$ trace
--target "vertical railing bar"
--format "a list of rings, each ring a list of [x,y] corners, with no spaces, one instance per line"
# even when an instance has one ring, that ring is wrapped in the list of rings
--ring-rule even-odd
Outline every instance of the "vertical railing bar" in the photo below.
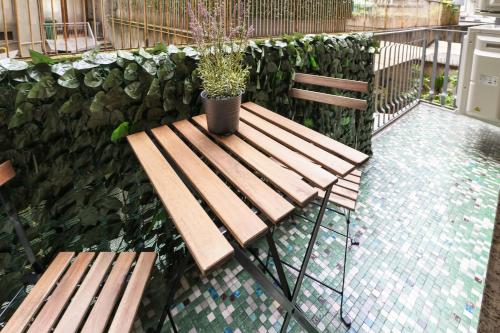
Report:
[[[378,96],[378,102],[376,105],[377,118],[378,124],[378,128],[380,125],[380,116],[383,98],[383,83],[382,78],[383,70],[380,66],[380,64],[382,57],[382,52],[383,50],[385,55],[385,44],[384,46],[379,54],[378,61],[377,69],[378,77],[378,91],[377,89],[376,93]]]
[[[78,33],[77,26],[76,9],[76,1],[73,1],[73,17],[74,23],[73,21],[74,38],[75,42],[76,52],[77,54],[79,52],[78,45]]]
[[[126,1],[124,0],[118,0],[119,8],[119,21],[121,36],[120,34],[121,44],[121,48],[126,48],[124,42],[125,44],[124,40],[125,36],[123,35],[125,34],[124,29],[124,20],[123,5],[124,7],[123,1]]]
[[[34,46],[33,34],[32,23],[31,11],[30,0],[28,0],[26,1],[27,5],[28,13],[29,24],[30,42],[31,47],[32,49],[36,48]],[[19,34],[19,31],[18,32]]]
[[[9,55],[9,42],[8,35],[7,22],[5,12],[5,7],[4,0],[1,0],[2,16],[3,20],[4,32],[5,48],[6,46],[7,57],[11,57]]]
[[[164,0],[159,0],[160,2],[159,9],[160,13],[159,26],[159,42],[162,43],[163,43],[163,12],[165,9],[165,4]],[[193,5],[193,10],[194,12],[195,8]],[[162,6],[163,4],[163,8],[162,10]],[[156,44],[156,39],[155,42]]]
[[[95,0],[92,0],[92,9],[93,25],[95,40],[96,47],[98,42],[97,40],[98,36],[97,25],[97,20],[96,13]]]
[[[420,69],[420,73],[418,91],[418,99],[422,99],[422,90],[424,82],[424,69],[426,60],[427,44],[427,34],[428,30],[425,30],[423,34],[422,47],[422,51]]]
[[[452,35],[450,31],[447,31],[446,36],[447,34],[447,47],[446,60],[444,74],[444,78],[442,92],[440,98],[441,105],[444,105],[447,95],[448,85],[449,75],[450,65],[450,61],[452,42]]]
[[[129,23],[129,29],[128,33],[129,37],[129,43],[128,48],[132,48],[132,28],[131,11],[131,5],[130,1],[132,0],[127,0],[127,11],[128,11],[127,15]]]
[[[39,1],[41,2],[38,2],[39,18],[39,28],[41,43],[41,48],[43,53],[47,53],[46,44],[45,31],[45,18],[43,1]]]
[[[441,32],[432,30],[430,31],[434,31],[435,35],[434,40],[434,47],[433,64],[432,69],[431,86],[431,90],[429,94],[429,101],[433,102],[435,93],[436,93],[435,88],[435,82],[437,74],[437,65],[438,57],[439,39],[440,33]]]
[[[460,38],[459,37],[460,46],[459,59],[457,73],[457,85],[456,90],[461,89],[460,85],[459,87],[458,84],[458,79],[460,76],[462,56],[463,47],[463,43],[464,37],[466,33],[461,31],[459,32]],[[455,92],[454,91],[453,107],[457,108],[455,107],[457,107],[456,101],[457,103],[457,97]]]
[[[87,20],[86,5],[85,0],[82,0],[85,2],[82,2],[83,6],[82,10],[83,12],[84,29],[85,43],[85,49],[88,50],[88,43],[87,38],[88,40],[87,24]],[[95,48],[98,45],[94,45]]]
[[[100,0],[101,6],[101,26],[103,37],[103,42],[106,43],[106,34],[105,13],[104,0]],[[113,46],[114,44],[115,43],[110,44]],[[114,21],[113,24],[114,26]]]

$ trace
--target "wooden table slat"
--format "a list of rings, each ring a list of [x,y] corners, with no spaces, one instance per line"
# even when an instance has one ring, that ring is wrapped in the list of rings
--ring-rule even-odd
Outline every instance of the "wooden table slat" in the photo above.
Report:
[[[12,333],[23,332],[34,315],[42,305],[44,300],[50,293],[56,285],[57,282],[64,272],[70,263],[74,255],[74,252],[60,252],[52,262],[28,295],[9,320],[1,332],[4,333]]]
[[[134,322],[142,297],[145,288],[150,276],[150,274],[156,258],[156,254],[153,252],[143,252],[140,255],[122,298],[109,329],[108,333],[117,333],[130,332]]]
[[[172,125],[215,167],[260,210],[274,223],[277,223],[294,210],[294,206],[282,197],[260,179],[234,158],[211,140],[191,123],[185,119]]]
[[[55,289],[29,328],[27,333],[39,333],[50,332],[53,327],[65,308],[78,284],[86,273],[92,260],[96,254],[92,252],[81,252],[68,269]]]
[[[361,178],[353,175],[354,174],[350,174],[346,176],[345,175],[344,179],[351,182],[356,184],[360,184],[361,179],[359,179]]]
[[[237,136],[233,135],[229,136],[224,136],[212,135],[216,140],[230,150],[242,160],[264,176],[267,180],[273,184],[300,206],[304,205],[317,195],[317,191],[311,186],[290,174],[287,170],[283,168],[246,142]],[[208,131],[205,114],[193,118],[194,121],[207,131]]]
[[[225,225],[231,233],[242,246],[246,246],[267,230],[266,224],[227,186],[195,153],[167,126],[162,126],[152,130],[154,135],[165,150],[194,186],[213,211]]]
[[[350,210],[354,210],[356,206],[356,201],[334,193],[333,192],[330,194],[329,201],[331,202],[338,206],[349,209]],[[322,198],[324,198],[325,191],[320,191],[318,195]]]
[[[332,193],[343,196],[352,200],[357,200],[358,194],[357,192],[351,190],[340,186],[334,185],[332,189]]]
[[[96,259],[69,305],[58,323],[54,333],[66,333],[77,332],[80,326],[81,326],[93,299],[98,291],[101,284],[105,278],[107,272],[108,272],[115,257],[115,253],[111,252],[100,252]]]
[[[129,142],[160,198],[186,244],[199,268],[204,274],[219,264],[233,254],[233,249],[195,198],[148,136],[143,132],[127,136]]]
[[[318,163],[330,171],[342,176],[349,174],[355,167],[354,165],[335,155],[295,135],[252,113],[242,109],[240,112],[240,118],[248,124],[254,127],[275,139],[288,147],[297,151]]]
[[[346,159],[352,163],[358,165],[366,161],[369,157],[368,155],[330,138],[318,132],[308,128],[289,119],[256,104],[252,102],[248,102],[241,105],[246,109],[278,126],[287,130],[302,138],[303,139],[313,143],[318,146]]]
[[[122,289],[125,284],[125,280],[133,263],[136,256],[136,252],[125,252],[120,253],[101,291],[98,298],[85,322],[85,323],[81,331],[83,333],[100,333],[105,332],[107,326],[111,315],[118,301]]]
[[[238,133],[247,140],[260,149],[287,166],[294,170],[315,185],[324,189],[336,181],[337,177],[332,174],[311,161],[300,154],[277,142],[266,135],[243,122],[240,121]]]

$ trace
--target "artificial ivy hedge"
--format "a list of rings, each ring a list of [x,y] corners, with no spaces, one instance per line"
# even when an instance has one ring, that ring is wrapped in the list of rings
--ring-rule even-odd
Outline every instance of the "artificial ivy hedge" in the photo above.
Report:
[[[189,47],[180,50],[174,46],[159,45],[148,51],[106,53],[88,52],[78,61],[55,63],[51,58],[32,52],[32,64],[9,59],[0,61],[0,161],[12,160],[19,175],[9,185],[9,192],[20,212],[35,250],[46,262],[59,250],[154,248],[171,260],[173,244],[179,241],[169,221],[124,137],[124,135],[199,114],[201,108],[199,98],[200,82],[196,74],[197,52]],[[292,103],[287,94],[295,71],[373,82],[372,66],[374,47],[372,36],[366,33],[343,36],[312,36],[283,38],[279,40],[252,42],[247,50],[246,61],[252,69],[246,98],[284,114],[350,145],[354,145],[354,131],[360,132],[358,148],[370,154],[373,106],[369,94],[362,96],[370,101],[368,110],[357,117],[353,110],[344,110],[307,103]],[[0,226],[0,303],[9,299],[20,285],[26,262],[10,224],[3,217]]]

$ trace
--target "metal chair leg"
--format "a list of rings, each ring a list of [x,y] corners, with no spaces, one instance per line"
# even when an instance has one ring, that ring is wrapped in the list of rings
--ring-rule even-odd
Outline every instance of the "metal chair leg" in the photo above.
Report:
[[[346,268],[347,260],[348,243],[349,237],[350,215],[350,211],[348,210],[345,216],[346,216],[346,235],[345,242],[344,255],[343,270],[342,279],[341,296],[341,300],[340,313],[342,321],[347,327],[350,327],[352,322],[350,318],[346,315],[345,316],[343,310],[344,305],[345,283]]]

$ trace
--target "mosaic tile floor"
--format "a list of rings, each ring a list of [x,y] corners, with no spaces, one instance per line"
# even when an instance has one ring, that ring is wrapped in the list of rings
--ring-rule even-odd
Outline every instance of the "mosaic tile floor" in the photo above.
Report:
[[[500,128],[422,104],[373,139],[374,157],[364,166],[359,204],[353,217],[352,230],[361,242],[360,246],[352,246],[348,251],[346,311],[354,322],[348,331],[339,319],[340,300],[336,294],[306,278],[299,298],[301,307],[322,332],[463,332],[476,331],[498,192],[500,188]],[[182,280],[183,288],[179,295],[172,313],[181,332],[279,332],[283,319],[281,310],[236,263],[232,262],[207,277],[199,277],[194,271]],[[341,261],[343,250],[343,239],[330,232],[321,230],[308,272],[337,286],[340,282]],[[277,229],[275,234],[281,257],[299,267],[313,226],[298,217]],[[341,230],[344,224],[341,216],[328,211],[325,223]],[[292,321],[289,332],[301,332],[302,328]],[[318,207],[313,206],[306,208],[306,214],[315,215]],[[151,305],[157,304],[152,295],[145,299]],[[290,282],[296,278],[292,271],[288,271]],[[168,321],[163,331],[171,332]]]

